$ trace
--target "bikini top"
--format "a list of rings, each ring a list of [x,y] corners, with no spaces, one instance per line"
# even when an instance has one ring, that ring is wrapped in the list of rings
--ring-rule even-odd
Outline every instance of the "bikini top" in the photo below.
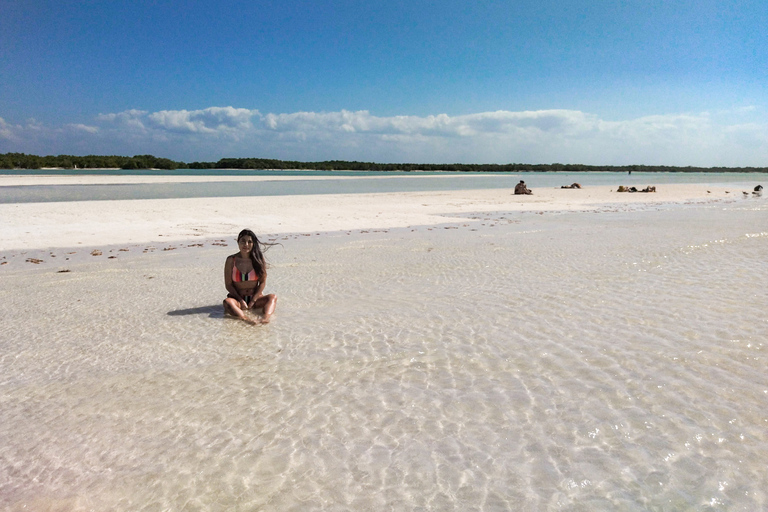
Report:
[[[254,268],[247,273],[241,272],[233,261],[232,276],[232,281],[236,282],[259,281],[259,277]]]

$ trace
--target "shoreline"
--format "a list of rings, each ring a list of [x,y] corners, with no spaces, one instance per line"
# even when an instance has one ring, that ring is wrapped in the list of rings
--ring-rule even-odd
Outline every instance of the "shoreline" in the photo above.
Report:
[[[0,255],[11,252],[57,250],[66,248],[112,246],[122,244],[143,244],[231,238],[245,226],[258,233],[289,234],[399,228],[473,222],[479,214],[530,212],[611,211],[649,208],[664,205],[727,202],[763,199],[750,194],[746,196],[739,190],[701,185],[666,184],[655,193],[615,193],[616,187],[589,186],[578,189],[534,188],[534,195],[516,196],[508,189],[485,189],[452,191],[245,197],[114,200],[40,203],[20,203],[0,204],[0,214],[5,220],[0,229]]]
[[[426,174],[422,175],[353,175],[324,176],[276,175],[225,175],[221,176],[211,175],[65,175],[46,174],[42,175],[32,175],[15,174],[11,175],[0,175],[0,192],[2,187],[75,185],[106,185],[129,184],[182,183],[232,182],[295,181],[310,180],[348,180],[371,179],[416,178],[422,179],[429,178],[443,178],[443,175]],[[472,178],[472,174],[457,174],[451,178],[461,177]],[[363,173],[365,171],[347,171]],[[513,172],[508,176],[517,176]]]

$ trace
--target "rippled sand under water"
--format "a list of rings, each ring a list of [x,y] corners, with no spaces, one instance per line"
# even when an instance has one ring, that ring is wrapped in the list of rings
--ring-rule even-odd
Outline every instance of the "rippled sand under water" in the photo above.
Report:
[[[6,273],[0,283],[2,330],[0,349],[0,506],[7,510],[755,510],[768,508],[768,377],[765,372],[768,238],[765,206],[755,203],[619,213],[506,216],[512,221],[481,222],[457,229],[428,228],[350,235],[342,233],[288,240],[267,254],[272,262],[268,290],[279,295],[278,311],[271,325],[255,328],[222,316],[222,262],[236,247],[199,248],[75,266],[61,275],[48,268]]]

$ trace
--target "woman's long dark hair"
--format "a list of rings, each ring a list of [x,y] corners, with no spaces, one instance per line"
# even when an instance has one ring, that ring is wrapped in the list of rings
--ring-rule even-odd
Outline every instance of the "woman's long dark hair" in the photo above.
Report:
[[[238,243],[245,236],[250,236],[253,241],[253,246],[251,251],[249,254],[253,267],[260,279],[263,279],[266,270],[268,266],[263,253],[270,247],[277,244],[261,242],[253,231],[244,228],[238,235],[237,239]]]

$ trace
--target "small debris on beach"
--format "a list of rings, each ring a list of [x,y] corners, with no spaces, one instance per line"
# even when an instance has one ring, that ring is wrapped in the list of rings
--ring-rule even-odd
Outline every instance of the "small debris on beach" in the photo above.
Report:
[[[93,256],[100,256],[103,254],[101,250],[95,249],[91,252],[92,257]]]
[[[39,264],[45,261],[37,258],[27,258],[26,262],[29,262],[35,264]]]
[[[72,272],[68,269],[64,269],[57,271],[57,273],[67,273]]]

